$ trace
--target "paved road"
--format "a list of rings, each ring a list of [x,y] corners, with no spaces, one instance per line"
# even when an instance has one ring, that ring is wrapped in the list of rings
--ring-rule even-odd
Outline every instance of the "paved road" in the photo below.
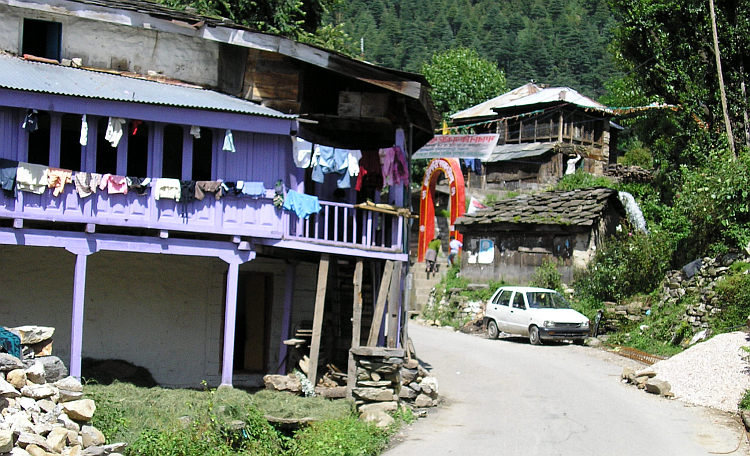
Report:
[[[654,396],[619,381],[622,366],[636,363],[600,350],[570,345],[532,346],[524,339],[503,339],[495,340],[412,324],[409,329],[419,358],[438,378],[444,404],[405,429],[396,439],[402,441],[386,452],[386,456],[417,455],[562,455],[603,456],[636,455],[684,456],[717,454],[750,455],[744,431],[731,415]]]

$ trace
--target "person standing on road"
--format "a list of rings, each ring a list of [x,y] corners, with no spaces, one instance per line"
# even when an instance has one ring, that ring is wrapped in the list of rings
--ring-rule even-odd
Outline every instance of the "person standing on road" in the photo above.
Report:
[[[450,249],[450,253],[448,259],[451,266],[454,266],[455,262],[460,250],[463,245],[461,241],[459,241],[455,236],[451,238],[449,245]]]

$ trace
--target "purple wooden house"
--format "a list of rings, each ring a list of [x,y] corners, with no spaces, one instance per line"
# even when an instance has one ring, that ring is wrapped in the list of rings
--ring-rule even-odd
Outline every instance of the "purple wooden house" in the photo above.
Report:
[[[331,362],[344,368],[351,343],[354,287],[361,291],[363,320],[381,345],[399,346],[404,336],[402,286],[408,269],[407,212],[362,203],[366,200],[404,207],[407,182],[397,181],[384,192],[378,149],[396,146],[407,155],[431,137],[434,118],[425,81],[416,75],[379,68],[334,53],[212,19],[188,15],[139,1],[95,2],[59,1],[49,4],[0,1],[0,29],[13,31],[0,38],[0,109],[0,184],[14,171],[15,188],[0,193],[0,325],[40,324],[56,327],[54,352],[70,367],[71,375],[82,376],[82,359],[122,359],[147,368],[159,384],[195,387],[203,380],[213,385],[258,385],[263,374],[287,371],[298,357],[282,341],[316,332],[311,343],[320,363]],[[300,159],[309,145],[297,136],[317,144],[359,151],[362,178],[353,176],[348,187],[340,183],[342,172],[330,172],[314,180],[313,165]],[[378,294],[385,293],[383,275],[394,270],[387,317],[371,322]],[[364,279],[353,285],[354,270],[363,271]],[[286,197],[290,210],[280,207],[279,195]]]

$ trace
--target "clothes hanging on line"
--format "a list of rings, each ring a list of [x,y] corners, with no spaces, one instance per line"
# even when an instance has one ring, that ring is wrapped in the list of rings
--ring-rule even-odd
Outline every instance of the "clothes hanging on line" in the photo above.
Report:
[[[225,136],[222,148],[223,151],[232,152],[230,153],[235,153],[236,151],[234,143],[232,131],[228,128],[225,132]]]
[[[146,195],[150,186],[151,179],[147,177],[148,178],[131,177],[127,177],[128,189],[133,192],[141,196]]]
[[[324,183],[325,179],[325,174],[337,174],[337,188],[345,189],[350,187],[350,176],[348,171],[349,165],[349,151],[344,149],[336,149],[332,147],[324,146],[317,146],[313,160],[314,166],[312,174],[312,180],[319,183]]]
[[[113,148],[117,147],[121,138],[123,134],[123,126],[126,121],[125,119],[113,117],[109,117],[107,128],[105,134],[105,139],[110,143]]]
[[[237,181],[237,188],[241,189],[241,195],[257,198],[265,195],[265,188],[263,182],[255,182]]]
[[[48,189],[49,188],[53,189],[53,196],[58,197],[64,190],[65,185],[72,182],[72,171],[64,169],[56,168],[49,168],[47,172]]]
[[[154,200],[165,199],[171,199],[176,201],[180,201],[181,191],[181,183],[179,179],[169,178],[157,178],[154,183],[153,188]]]
[[[99,189],[102,190],[107,189],[108,194],[128,194],[128,182],[126,177],[117,175],[108,174],[104,174],[99,185]]]
[[[306,168],[310,167],[313,151],[313,145],[309,142],[301,138],[292,136],[292,152],[295,165],[299,168]]]
[[[38,119],[37,117],[38,111],[34,109],[28,109],[26,115],[22,124],[22,128],[26,130],[26,131],[30,133],[36,131],[38,128]]]
[[[201,137],[201,130],[199,126],[192,125],[190,128],[190,135],[191,135],[196,139],[200,139]]]
[[[361,150],[349,150],[348,159],[348,166],[349,174],[352,178],[358,176],[360,171],[359,162],[362,157]]]
[[[78,172],[74,175],[73,182],[80,198],[84,198],[96,193],[96,192],[101,181],[101,174],[84,172]]]
[[[19,161],[0,158],[0,189],[6,193],[6,195],[12,196],[15,190],[16,182],[16,177],[18,162]]]
[[[196,181],[195,192],[194,198],[201,201],[205,198],[205,193],[213,193],[216,200],[220,200],[224,193],[221,181]]]
[[[361,159],[359,162],[360,171],[358,177],[355,188],[358,191],[362,191],[363,188],[370,188],[379,189],[383,187],[383,183],[382,170],[378,151],[372,150],[363,150]]]
[[[300,193],[294,190],[290,190],[286,193],[283,205],[284,209],[294,212],[298,218],[305,219],[309,217],[309,215],[318,213],[321,209],[318,198],[314,196]]]
[[[79,142],[81,146],[87,146],[88,138],[88,124],[86,114],[82,114],[81,127],[81,131],[80,135]]]
[[[42,194],[47,188],[47,172],[48,166],[28,163],[23,162],[19,162],[16,173],[16,186],[17,190],[38,194]]]
[[[390,148],[380,149],[379,151],[383,180],[383,184],[389,186],[408,183],[408,169],[403,152],[400,147],[395,146]]]

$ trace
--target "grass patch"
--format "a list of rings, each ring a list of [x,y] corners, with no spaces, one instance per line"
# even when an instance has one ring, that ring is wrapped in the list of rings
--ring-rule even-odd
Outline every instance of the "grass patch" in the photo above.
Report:
[[[750,410],[750,390],[749,390],[745,392],[745,393],[739,404],[739,409],[742,410]]]
[[[143,388],[116,382],[111,385],[86,384],[85,396],[96,401],[98,408],[91,423],[103,432],[109,442],[125,442],[130,444],[125,453],[130,456],[186,456],[263,455],[323,455],[330,454],[353,455],[374,455],[384,448],[390,436],[405,418],[396,415],[397,425],[390,429],[382,430],[358,420],[352,402],[344,400],[333,401],[319,397],[307,398],[287,393],[263,390],[253,394],[238,389],[206,390]],[[266,415],[282,418],[312,418],[320,421],[289,436],[280,433],[265,419]],[[330,445],[342,451],[330,453],[317,451]],[[242,421],[245,425],[239,430],[237,421]]]

